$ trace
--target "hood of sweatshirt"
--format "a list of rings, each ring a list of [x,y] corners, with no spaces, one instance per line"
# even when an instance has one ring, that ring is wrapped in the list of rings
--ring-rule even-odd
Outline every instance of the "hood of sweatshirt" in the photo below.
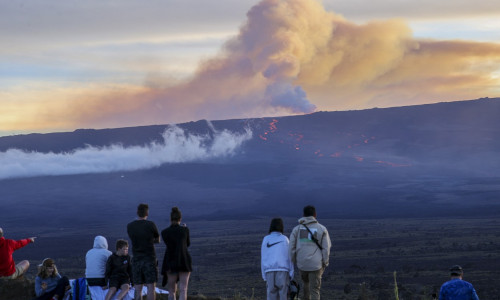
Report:
[[[298,220],[299,224],[303,224],[307,225],[313,223],[317,223],[317,221],[315,217],[311,216],[307,217],[303,217]]]
[[[5,238],[3,237],[1,237],[0,240],[0,246],[2,246],[5,242]]]
[[[94,240],[94,248],[101,249],[108,249],[108,244],[106,238],[102,236],[96,236]]]

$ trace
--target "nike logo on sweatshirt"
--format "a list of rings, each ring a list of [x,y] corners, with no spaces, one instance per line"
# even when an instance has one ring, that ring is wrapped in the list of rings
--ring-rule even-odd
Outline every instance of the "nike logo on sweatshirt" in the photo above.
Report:
[[[284,241],[280,241],[275,243],[269,244],[269,242],[267,242],[267,247],[269,248],[279,243],[283,242]]]

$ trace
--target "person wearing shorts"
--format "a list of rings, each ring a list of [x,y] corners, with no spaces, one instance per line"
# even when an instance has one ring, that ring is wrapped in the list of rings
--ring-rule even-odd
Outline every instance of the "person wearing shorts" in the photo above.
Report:
[[[127,232],[132,244],[132,252],[133,256],[132,261],[132,280],[135,290],[135,300],[141,299],[141,292],[144,285],[146,285],[148,290],[147,299],[150,300],[155,300],[155,288],[158,277],[158,265],[154,244],[160,242],[158,229],[154,222],[147,220],[149,213],[149,208],[147,204],[139,204],[137,211],[138,219],[132,222],[127,225]]]
[[[122,239],[118,239],[116,243],[116,252],[111,255],[106,262],[106,266],[105,279],[109,284],[109,290],[104,300],[109,300],[113,298],[113,297],[119,289],[120,291],[116,298],[116,299],[120,300],[124,298],[127,294],[129,290],[129,286],[131,282],[132,273],[131,268],[131,261],[130,257],[128,253],[129,246],[127,241]]]
[[[189,230],[185,223],[181,225],[182,216],[181,212],[177,207],[173,207],[170,215],[171,225],[161,232],[162,238],[166,245],[166,249],[162,267],[162,274],[167,280],[167,285],[170,299],[176,300],[175,296],[177,291],[177,287],[178,285],[179,296],[178,300],[187,300],[187,294],[189,278],[192,271],[192,260],[187,248],[190,246],[190,239]]]
[[[12,256],[13,252],[25,246],[30,243],[34,243],[35,237],[20,240],[16,240],[6,239],[2,228],[0,228],[0,278],[9,279],[13,279],[17,278],[21,276],[26,272],[29,267],[29,261],[25,260],[21,261],[16,265]]]

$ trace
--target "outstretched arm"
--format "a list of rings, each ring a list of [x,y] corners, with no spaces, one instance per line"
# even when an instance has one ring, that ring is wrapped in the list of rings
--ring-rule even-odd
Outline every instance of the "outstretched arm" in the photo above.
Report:
[[[12,247],[14,251],[23,247],[30,243],[33,243],[35,239],[35,237],[31,237],[31,238],[24,239],[16,241],[14,241],[13,246],[14,247]]]

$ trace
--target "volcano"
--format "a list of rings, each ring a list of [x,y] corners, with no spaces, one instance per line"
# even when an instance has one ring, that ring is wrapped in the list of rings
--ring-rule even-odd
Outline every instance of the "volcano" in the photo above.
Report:
[[[40,228],[72,224],[76,227],[83,222],[122,223],[131,218],[138,202],[147,202],[159,214],[167,214],[169,206],[179,205],[185,213],[200,218],[252,218],[270,215],[296,216],[306,202],[316,205],[323,215],[333,218],[358,218],[498,215],[500,209],[500,98],[481,99],[413,106],[353,111],[321,112],[297,116],[192,122],[176,125],[189,134],[212,136],[215,130],[242,133],[249,129],[253,134],[232,155],[179,163],[166,163],[155,167],[135,170],[0,179],[0,198],[5,207],[0,212],[0,218],[4,224],[18,224],[21,218]],[[8,136],[0,138],[0,156],[10,149],[41,153],[68,153],[88,146],[103,147],[119,144],[125,148],[146,145],[159,141],[168,125],[110,129],[80,129],[73,132]],[[106,211],[109,206],[117,206],[111,217]],[[48,217],[43,221],[36,217],[41,214]],[[54,207],[64,209],[62,216]]]

